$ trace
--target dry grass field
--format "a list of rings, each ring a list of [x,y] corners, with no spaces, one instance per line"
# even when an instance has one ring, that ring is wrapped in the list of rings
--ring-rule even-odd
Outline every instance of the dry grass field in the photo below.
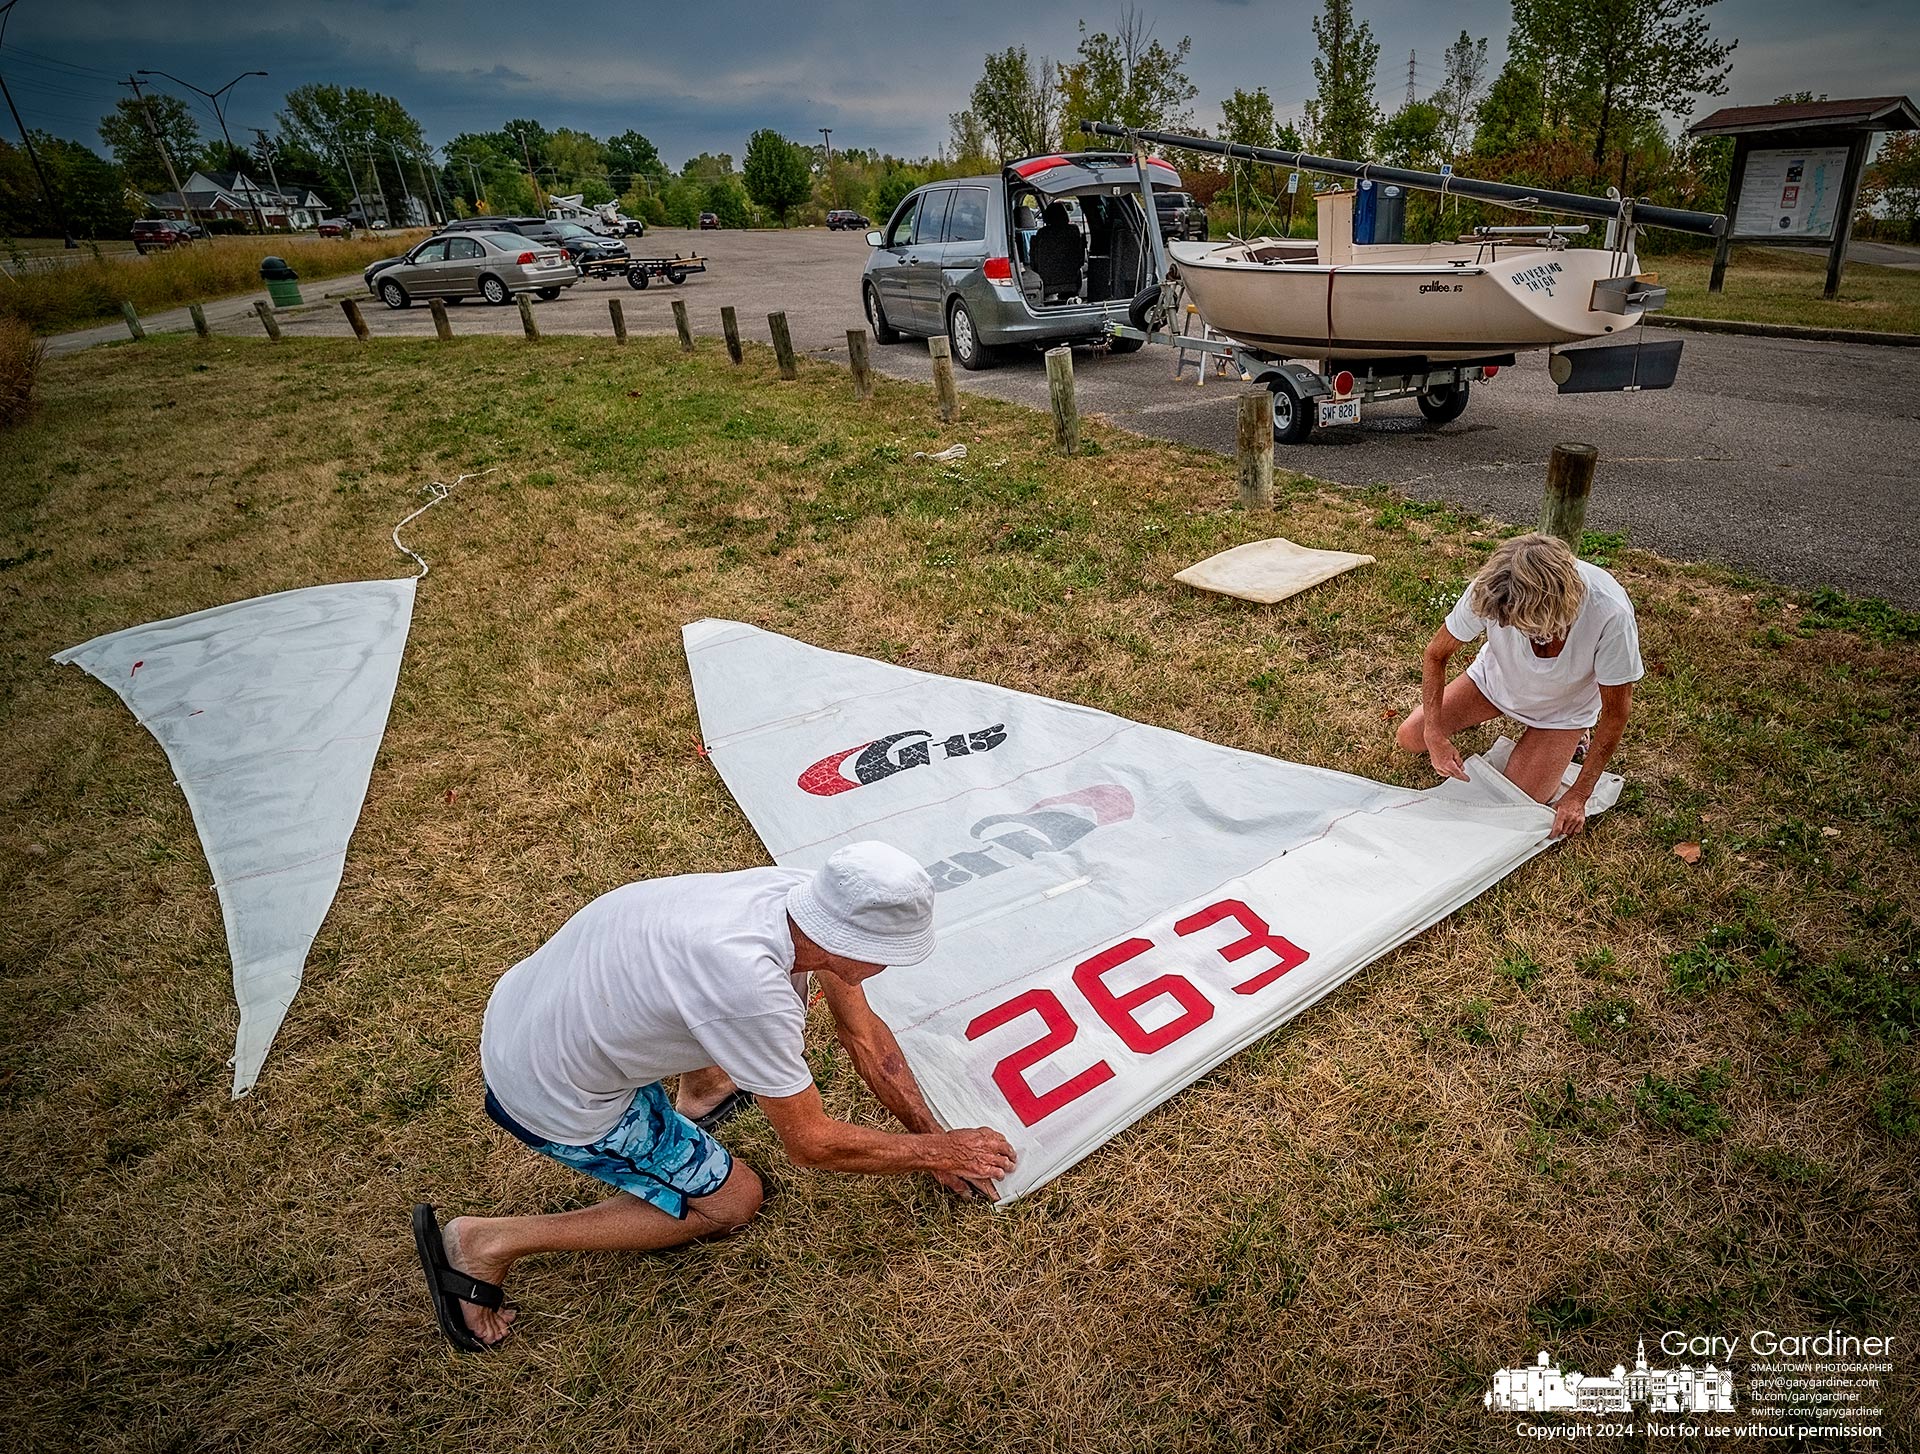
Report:
[[[1841,1329],[1898,1337],[1881,1448],[1910,1447],[1917,1431],[1920,944],[1920,619],[1825,592],[1807,598],[1590,537],[1636,598],[1650,669],[1621,758],[1623,804],[1007,1211],[955,1204],[931,1184],[793,1171],[757,1113],[727,1134],[778,1193],[740,1236],[663,1255],[536,1258],[516,1269],[517,1333],[495,1356],[459,1358],[435,1331],[407,1233],[408,1205],[530,1213],[589,1202],[597,1187],[525,1152],[482,1116],[476,1036],[493,980],[591,896],[634,877],[764,863],[759,843],[704,760],[677,630],[698,616],[733,616],[825,646],[1075,700],[1248,749],[1423,786],[1431,772],[1389,752],[1391,720],[1414,700],[1418,648],[1505,526],[1396,498],[1288,480],[1272,517],[1233,510],[1231,462],[1089,424],[1086,456],[1059,462],[1042,416],[969,395],[959,425],[939,427],[926,389],[885,380],[869,406],[827,365],[781,385],[764,349],[735,371],[712,339],[687,359],[668,341],[463,339],[453,344],[154,340],[49,363],[39,411],[0,440],[0,701],[7,745],[0,777],[0,1230],[0,1414],[13,1448],[122,1450],[1456,1450],[1515,1447],[1514,1423],[1480,1407],[1491,1373],[1545,1348],[1589,1371],[1631,1360],[1639,1335]],[[233,1013],[221,919],[187,811],[159,748],[106,689],[48,654],[101,632],[287,587],[404,573],[386,534],[428,481],[492,467],[414,527],[432,564],[345,880],[257,1092],[227,1099]],[[1375,553],[1380,562],[1269,609],[1198,595],[1168,578],[1208,552],[1270,534]],[[819,1021],[809,1055],[835,1113],[879,1118]],[[958,439],[972,452],[956,466],[910,458]]]
[[[322,238],[316,234],[219,237],[141,256],[126,248],[99,247],[91,258],[70,266],[0,279],[0,319],[15,319],[43,335],[117,317],[124,300],[143,313],[262,289],[258,268],[264,256],[282,256],[302,279],[315,280],[356,272],[372,261],[404,252],[428,233],[421,231],[385,231],[346,238]]]

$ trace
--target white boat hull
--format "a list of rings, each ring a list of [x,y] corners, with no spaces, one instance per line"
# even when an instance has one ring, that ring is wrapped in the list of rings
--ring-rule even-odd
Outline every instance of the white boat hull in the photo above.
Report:
[[[1545,348],[1627,331],[1641,320],[1637,306],[1620,313],[1595,308],[1595,284],[1634,270],[1634,260],[1604,249],[1461,245],[1352,247],[1353,262],[1330,265],[1315,260],[1311,245],[1257,239],[1249,243],[1172,243],[1167,250],[1203,320],[1217,332],[1248,347],[1281,357],[1341,361],[1423,358],[1433,362],[1459,362]]]

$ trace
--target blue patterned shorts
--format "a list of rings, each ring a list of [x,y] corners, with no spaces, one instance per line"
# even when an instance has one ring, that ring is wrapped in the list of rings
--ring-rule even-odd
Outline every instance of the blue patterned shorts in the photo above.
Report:
[[[585,1146],[549,1142],[520,1125],[502,1108],[489,1087],[484,1108],[492,1120],[534,1150],[617,1189],[641,1198],[674,1218],[685,1218],[688,1200],[716,1193],[731,1173],[733,1159],[725,1147],[676,1111],[662,1083],[656,1082],[637,1089],[628,1110],[611,1130]]]

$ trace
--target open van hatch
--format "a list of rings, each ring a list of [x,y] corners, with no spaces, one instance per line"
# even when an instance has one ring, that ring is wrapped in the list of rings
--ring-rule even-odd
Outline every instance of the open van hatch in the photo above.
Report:
[[[1085,152],[1039,156],[1010,163],[1005,169],[1011,254],[1016,261],[1016,281],[1033,309],[1100,309],[1131,300],[1149,282],[1152,269],[1147,229],[1158,221],[1143,212],[1136,158],[1126,153]],[[1178,172],[1162,160],[1147,160],[1148,181],[1155,190],[1176,190],[1182,185]],[[1081,237],[1078,246],[1064,232],[1043,230],[1050,209],[1059,206],[1058,225],[1073,229]]]

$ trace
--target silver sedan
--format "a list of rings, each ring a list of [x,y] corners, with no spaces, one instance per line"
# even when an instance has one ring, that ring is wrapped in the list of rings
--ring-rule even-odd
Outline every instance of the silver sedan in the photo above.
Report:
[[[436,297],[454,299],[477,295],[492,304],[506,304],[518,293],[530,292],[549,300],[579,280],[579,272],[562,251],[542,246],[523,236],[504,232],[459,232],[433,237],[399,259],[367,269],[367,285],[391,309],[406,309],[414,299]]]

